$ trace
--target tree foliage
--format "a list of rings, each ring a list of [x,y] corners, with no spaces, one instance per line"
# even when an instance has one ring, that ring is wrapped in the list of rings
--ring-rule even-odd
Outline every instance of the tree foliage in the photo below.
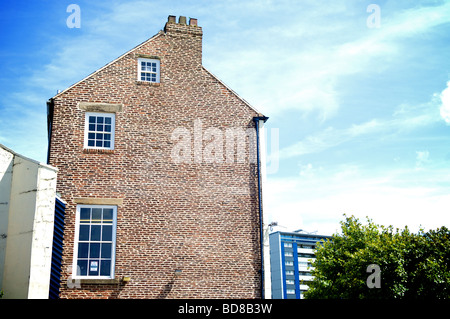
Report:
[[[450,298],[450,230],[444,227],[426,232],[420,230],[418,234],[411,233],[407,227],[403,230],[377,225],[369,219],[367,224],[363,225],[356,217],[346,217],[341,223],[342,233],[333,235],[330,239],[316,246],[316,259],[313,263],[312,273],[314,280],[309,284],[309,289],[305,294],[305,298],[356,298],[360,299],[365,298],[387,299],[396,298],[412,299],[417,298]],[[380,268],[378,274],[368,272],[368,265],[375,265]],[[375,287],[368,282],[373,279],[378,281],[379,285]],[[375,279],[375,275],[380,276]]]

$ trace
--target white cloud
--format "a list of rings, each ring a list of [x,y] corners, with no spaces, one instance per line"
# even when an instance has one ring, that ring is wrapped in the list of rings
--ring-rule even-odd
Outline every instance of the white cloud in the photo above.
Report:
[[[387,19],[382,18],[382,26],[386,25],[389,27],[382,31],[381,36],[387,36],[393,39],[397,39],[400,37],[418,36],[422,33],[427,32],[432,28],[450,21],[450,2],[446,1],[436,6],[422,6],[418,5],[406,10],[397,10],[399,13],[392,17],[388,17]]]
[[[359,124],[351,124],[350,126],[338,129],[331,126],[317,132],[309,135],[303,139],[291,145],[279,150],[278,155],[280,159],[285,159],[308,154],[319,153],[348,142],[355,141],[361,138],[370,138],[374,141],[379,141],[386,136],[392,139],[393,136],[400,136],[405,133],[431,125],[440,120],[436,110],[436,104],[439,102],[433,97],[429,102],[418,105],[408,105],[402,104],[394,111],[391,117],[383,118],[375,118]]]
[[[339,145],[362,136],[362,135],[373,134],[387,129],[389,123],[383,122],[374,119],[361,124],[354,124],[347,128],[341,129],[336,129],[332,127],[329,127],[315,134],[309,135],[304,139],[292,145],[280,150],[279,153],[280,158],[287,158],[320,152]]]
[[[300,168],[300,173],[299,173],[301,177],[310,177],[314,176],[315,172],[314,174],[315,169],[314,169],[312,164],[311,163],[307,163],[309,164],[303,165],[301,163]]]
[[[450,81],[448,82],[447,83],[447,87],[441,92],[440,96],[441,102],[440,113],[442,117],[447,124],[450,124]]]
[[[342,106],[339,91],[346,88],[337,89],[343,76],[376,73],[386,70],[404,60],[412,37],[432,31],[434,27],[450,22],[450,3],[427,7],[416,6],[403,10],[382,10],[381,28],[377,29],[368,29],[365,19],[368,15],[364,6],[343,2],[334,2],[324,6],[323,3],[307,1],[299,3],[291,4],[291,10],[299,13],[298,19],[288,23],[284,20],[275,20],[274,26],[257,24],[250,26],[243,31],[249,38],[248,45],[239,41],[239,46],[233,46],[234,54],[230,55],[223,47],[211,48],[215,73],[224,76],[225,82],[236,88],[257,108],[269,115],[273,116],[285,111],[299,110],[305,114],[317,114],[319,121],[331,119],[336,115]],[[242,30],[231,31],[230,35],[239,39]]]
[[[449,173],[449,169],[443,169],[439,171],[407,169],[368,173],[354,165],[345,165],[334,168],[323,169],[320,174],[316,174],[311,178],[300,176],[285,178],[273,178],[269,179],[264,191],[265,210],[270,215],[270,221],[276,221],[287,230],[304,229],[308,231],[316,231],[320,234],[330,235],[340,229],[339,221],[343,220],[343,214],[353,215],[364,221],[369,217],[379,224],[403,228],[407,226],[413,231],[418,231],[419,227],[427,229],[433,229],[450,224],[450,216],[446,210],[450,203],[450,195],[442,187],[449,189],[450,185],[446,177]]]
[[[416,169],[420,169],[430,161],[429,156],[429,152],[427,151],[416,151]]]

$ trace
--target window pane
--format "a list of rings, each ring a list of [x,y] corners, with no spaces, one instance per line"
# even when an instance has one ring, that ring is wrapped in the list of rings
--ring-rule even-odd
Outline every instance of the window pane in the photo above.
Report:
[[[110,148],[111,146],[111,145],[109,141],[105,141],[104,143],[104,147],[106,148]]]
[[[104,125],[104,131],[107,132],[111,132],[111,125]]]
[[[103,228],[102,237],[102,241],[112,241],[112,226],[110,225],[104,225]]]
[[[105,208],[104,210],[103,208],[103,221],[104,223],[108,222],[112,223],[113,217],[113,209],[109,208]]]
[[[83,223],[89,222],[90,218],[90,208],[81,208],[80,211],[80,222]]]
[[[89,131],[95,131],[95,124],[89,124]]]
[[[99,260],[90,260],[89,263],[89,275],[93,276],[98,275],[99,271]]]
[[[101,208],[92,208],[92,223],[99,223],[101,222],[102,210]]]
[[[78,260],[77,265],[77,272],[76,272],[78,276],[86,276],[87,274],[87,260]]]
[[[101,258],[111,258],[112,246],[110,243],[103,243],[101,246]]]
[[[96,146],[98,147],[102,147],[102,141],[100,140],[101,141],[96,141]]]
[[[102,132],[104,129],[104,125],[100,124],[98,124],[97,127],[97,131],[98,131]]]
[[[96,116],[95,118],[95,116],[89,116],[89,123],[95,123]]]
[[[101,266],[100,275],[104,276],[108,276],[110,275],[111,265],[111,261],[109,260],[102,260],[101,262]]]
[[[89,140],[88,142],[88,146],[95,146],[95,141],[93,140]]]
[[[79,240],[82,241],[88,241],[89,239],[89,230],[90,226],[88,225],[80,225]]]
[[[97,117],[97,123],[103,124],[102,123],[104,122],[104,118],[102,117]]]
[[[111,124],[112,122],[111,121],[111,117],[105,117],[105,124]]]
[[[103,137],[105,141],[110,141],[111,137],[111,134],[103,134]]]
[[[89,257],[92,258],[99,258],[100,256],[100,243],[92,243],[90,244],[90,248]]]
[[[78,246],[78,258],[87,258],[88,256],[88,252],[89,244],[87,243],[79,243]]]
[[[101,226],[99,225],[92,225],[91,228],[91,241],[98,241],[100,240],[100,236]]]

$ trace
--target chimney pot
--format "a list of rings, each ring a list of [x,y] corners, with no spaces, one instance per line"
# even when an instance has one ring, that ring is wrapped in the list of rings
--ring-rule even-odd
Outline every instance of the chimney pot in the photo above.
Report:
[[[190,18],[189,23],[189,25],[193,26],[197,26],[198,24],[197,19],[195,18]]]
[[[176,17],[172,15],[168,16],[168,23],[176,23]]]
[[[180,16],[179,19],[179,24],[187,25],[186,24],[186,17],[184,16]]]

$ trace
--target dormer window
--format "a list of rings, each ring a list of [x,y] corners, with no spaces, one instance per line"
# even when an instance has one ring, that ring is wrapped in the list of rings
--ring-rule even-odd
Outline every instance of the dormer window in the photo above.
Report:
[[[160,81],[160,61],[157,59],[153,59],[142,58],[138,59],[138,81],[148,82],[155,83],[159,83]]]

